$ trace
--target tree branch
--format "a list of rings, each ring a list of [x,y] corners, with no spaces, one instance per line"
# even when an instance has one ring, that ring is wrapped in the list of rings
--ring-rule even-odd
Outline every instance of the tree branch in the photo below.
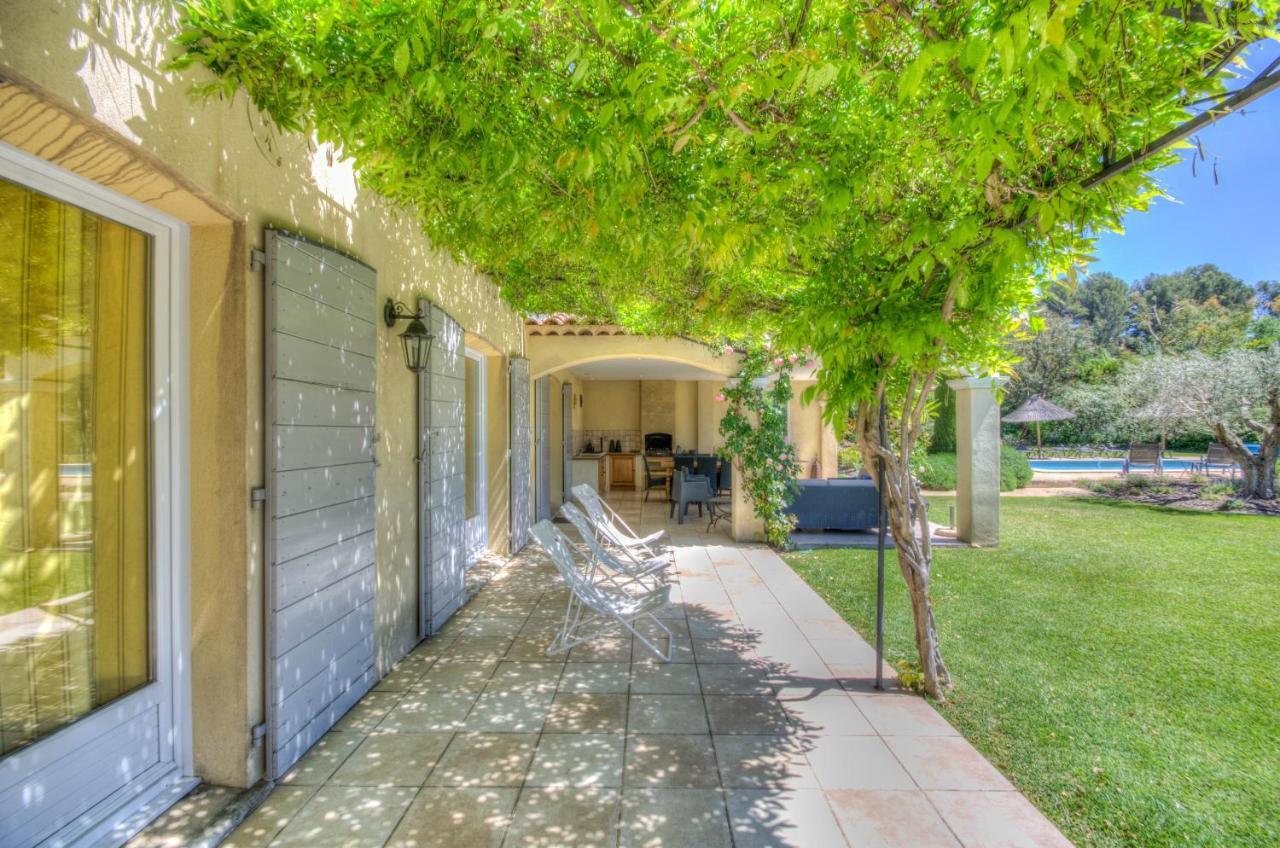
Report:
[[[1224,100],[1217,106],[1206,111],[1139,149],[1109,165],[1080,183],[1087,190],[1110,180],[1194,134],[1201,129],[1246,106],[1272,91],[1280,87],[1280,71],[1269,73],[1265,72]]]
[[[793,50],[796,46],[799,38],[807,20],[811,5],[812,0],[804,0],[800,15],[796,25],[789,38],[789,44]]]

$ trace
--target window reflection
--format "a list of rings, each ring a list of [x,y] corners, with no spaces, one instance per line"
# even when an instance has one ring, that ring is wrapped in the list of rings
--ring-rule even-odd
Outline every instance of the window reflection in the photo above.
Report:
[[[149,239],[145,234],[0,179],[0,755],[28,744],[150,680],[149,609],[149,457],[147,424]]]

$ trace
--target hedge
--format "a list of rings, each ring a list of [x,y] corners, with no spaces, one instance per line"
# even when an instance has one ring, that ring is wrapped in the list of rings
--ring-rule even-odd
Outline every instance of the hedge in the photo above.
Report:
[[[923,488],[934,490],[950,490],[956,488],[956,455],[952,453],[925,454],[919,461],[918,476]],[[1026,456],[1021,452],[1009,446],[1001,446],[1001,491],[1010,491],[1027,486],[1031,479],[1033,473]]]

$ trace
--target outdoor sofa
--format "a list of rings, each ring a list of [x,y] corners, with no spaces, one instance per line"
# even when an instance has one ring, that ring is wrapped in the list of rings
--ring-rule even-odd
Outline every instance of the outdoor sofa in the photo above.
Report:
[[[854,531],[878,528],[878,497],[876,488],[870,478],[830,478],[826,479],[801,479],[797,481],[801,490],[788,508],[788,512],[796,517],[796,530],[823,530]]]

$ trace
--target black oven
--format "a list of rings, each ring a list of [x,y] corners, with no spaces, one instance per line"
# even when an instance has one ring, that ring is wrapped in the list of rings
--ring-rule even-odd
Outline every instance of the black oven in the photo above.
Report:
[[[644,453],[650,455],[670,455],[672,452],[672,435],[669,433],[647,433],[644,437]]]

